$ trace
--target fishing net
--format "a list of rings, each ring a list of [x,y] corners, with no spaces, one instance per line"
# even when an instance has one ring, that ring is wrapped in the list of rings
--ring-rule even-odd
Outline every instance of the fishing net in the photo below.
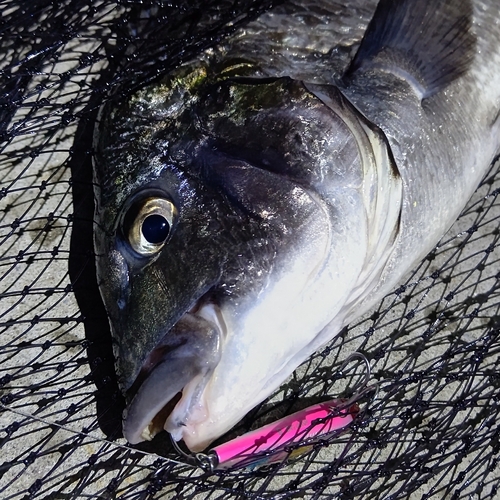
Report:
[[[273,396],[245,417],[229,438],[328,397],[346,397],[364,375],[362,362],[339,369],[352,352],[362,353],[371,365],[370,383],[379,383],[378,395],[360,403],[362,411],[348,432],[318,441],[301,458],[263,468],[208,472],[185,464],[167,441],[133,448],[121,436],[120,422],[123,400],[117,388],[106,316],[96,286],[92,239],[91,138],[96,113],[105,98],[129,93],[214,44],[270,6],[272,1],[232,0],[212,2],[95,0],[9,0],[0,2],[1,57],[0,62],[0,278],[0,490],[3,499],[123,498],[128,499],[353,498],[374,499],[427,498],[476,499],[496,498],[498,486],[500,376],[496,365],[500,346],[500,270],[498,257],[500,172],[494,164],[458,220],[433,251],[368,316],[350,326],[320,352],[305,362]]]

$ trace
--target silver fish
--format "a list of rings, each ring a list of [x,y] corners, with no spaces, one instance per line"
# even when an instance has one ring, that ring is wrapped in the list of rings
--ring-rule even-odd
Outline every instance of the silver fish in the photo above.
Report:
[[[193,450],[201,450],[237,423],[249,410],[270,395],[305,359],[394,288],[406,272],[428,252],[456,218],[500,148],[500,29],[497,0],[408,0],[354,1],[298,0],[264,14],[222,44],[118,104],[104,105],[95,132],[95,246],[100,290],[110,319],[120,385],[129,400],[123,423],[124,436],[133,444],[150,438],[163,427]]]

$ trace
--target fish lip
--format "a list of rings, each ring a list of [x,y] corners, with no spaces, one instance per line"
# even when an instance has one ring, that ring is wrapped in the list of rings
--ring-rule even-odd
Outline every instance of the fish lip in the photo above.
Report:
[[[198,404],[207,383],[221,356],[221,345],[227,329],[220,308],[206,293],[190,308],[164,336],[150,353],[143,364],[140,372],[127,393],[128,403],[123,415],[123,436],[132,444],[150,440],[164,428],[172,428],[173,424],[169,420],[172,413],[182,403],[184,407],[184,421],[188,418],[191,409]],[[165,391],[158,391],[157,386],[165,376]],[[177,417],[175,426],[180,427],[186,425]],[[168,415],[165,411],[177,396],[176,405],[171,405]],[[182,398],[177,397],[182,392]]]

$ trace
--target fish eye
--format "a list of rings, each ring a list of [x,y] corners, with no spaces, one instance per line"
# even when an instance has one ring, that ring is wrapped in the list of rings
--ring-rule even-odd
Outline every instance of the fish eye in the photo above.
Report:
[[[154,197],[150,197],[133,204],[126,214],[123,220],[123,231],[130,245],[134,251],[143,256],[150,256],[159,252],[166,242],[171,232],[173,224],[177,214],[176,206],[169,200],[164,198]]]

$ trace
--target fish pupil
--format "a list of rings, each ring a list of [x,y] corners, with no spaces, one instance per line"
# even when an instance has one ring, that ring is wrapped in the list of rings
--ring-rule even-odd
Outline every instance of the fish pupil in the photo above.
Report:
[[[161,215],[153,214],[145,218],[142,225],[142,232],[144,237],[149,243],[156,244],[161,243],[166,240],[170,229],[170,226],[166,218]]]

